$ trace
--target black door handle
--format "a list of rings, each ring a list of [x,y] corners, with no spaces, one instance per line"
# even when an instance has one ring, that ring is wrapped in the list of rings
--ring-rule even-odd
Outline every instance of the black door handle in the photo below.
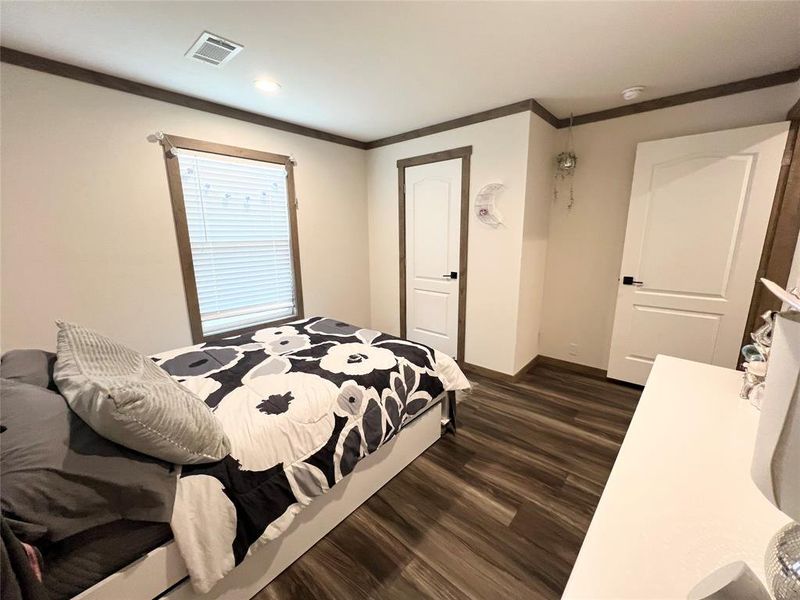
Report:
[[[622,280],[622,284],[625,285],[633,285],[640,286],[644,284],[642,283],[644,282],[635,280],[633,276],[623,276]]]
[[[454,271],[452,271],[448,274],[446,274],[442,276],[443,278],[450,279],[457,279],[458,273]]]

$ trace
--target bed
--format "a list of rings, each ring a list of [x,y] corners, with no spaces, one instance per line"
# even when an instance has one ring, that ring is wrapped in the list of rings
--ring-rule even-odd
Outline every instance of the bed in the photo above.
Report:
[[[443,424],[453,420],[454,391],[470,386],[453,359],[422,345],[324,317],[316,317],[159,354],[151,358],[166,372],[206,402],[223,425],[231,443],[231,454],[217,463],[184,465],[178,479],[170,526],[173,536],[166,540],[164,527],[141,528],[127,559],[137,559],[79,594],[81,600],[115,597],[136,598],[250,598],[440,437]],[[94,541],[98,548],[121,535],[118,531]]]
[[[51,600],[56,600],[73,597],[118,571],[127,567],[153,550],[169,542],[173,538],[169,523],[125,520],[115,522],[86,531],[71,537],[47,549],[43,555],[43,583]]]

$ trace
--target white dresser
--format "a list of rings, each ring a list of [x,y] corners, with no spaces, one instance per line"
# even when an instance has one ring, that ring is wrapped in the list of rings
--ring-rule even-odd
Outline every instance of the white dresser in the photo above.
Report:
[[[750,466],[759,413],[750,403],[737,397],[742,383],[741,372],[665,356],[658,356],[582,546],[565,591],[563,599],[684,599],[691,588],[701,579],[720,566],[743,559],[763,581],[764,552],[771,536],[790,520],[764,498],[750,478]]]

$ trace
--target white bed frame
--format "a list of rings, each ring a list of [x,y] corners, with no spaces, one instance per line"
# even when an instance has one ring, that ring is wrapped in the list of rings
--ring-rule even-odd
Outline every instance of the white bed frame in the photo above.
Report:
[[[401,430],[395,438],[359,462],[352,473],[324,495],[316,499],[298,514],[288,529],[278,538],[261,546],[205,595],[194,593],[189,581],[187,569],[174,541],[170,541],[76,596],[74,600],[106,600],[110,599],[149,600],[156,598],[163,600],[246,600],[251,598],[409,464],[440,438],[443,426],[447,425],[450,397],[443,393],[433,406]]]

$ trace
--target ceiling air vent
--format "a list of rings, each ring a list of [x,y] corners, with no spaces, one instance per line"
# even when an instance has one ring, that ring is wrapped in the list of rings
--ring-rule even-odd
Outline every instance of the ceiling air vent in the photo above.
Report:
[[[243,49],[243,46],[235,43],[209,32],[204,31],[185,55],[188,58],[208,64],[219,67],[225,64]]]

